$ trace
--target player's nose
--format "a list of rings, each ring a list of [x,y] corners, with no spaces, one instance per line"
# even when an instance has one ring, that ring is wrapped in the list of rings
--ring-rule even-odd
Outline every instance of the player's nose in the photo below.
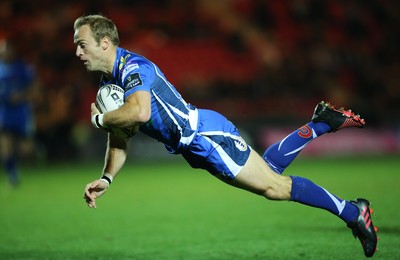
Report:
[[[83,52],[82,53],[82,49],[78,46],[77,45],[76,52],[76,56],[79,57],[81,56]]]

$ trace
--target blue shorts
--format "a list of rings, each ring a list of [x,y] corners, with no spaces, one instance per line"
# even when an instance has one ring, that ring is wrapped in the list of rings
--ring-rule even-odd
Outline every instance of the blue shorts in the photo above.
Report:
[[[236,127],[226,118],[215,111],[199,109],[199,120],[198,131],[189,147],[182,152],[182,155],[193,168],[199,168],[204,169],[214,175],[227,179],[234,179],[249,158],[251,148],[246,143],[240,135]]]

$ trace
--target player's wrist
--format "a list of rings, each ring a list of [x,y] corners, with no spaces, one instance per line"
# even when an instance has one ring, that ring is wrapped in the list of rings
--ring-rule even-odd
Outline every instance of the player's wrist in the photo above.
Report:
[[[113,176],[112,175],[108,173],[104,173],[101,177],[100,180],[105,182],[109,185],[108,186],[112,183],[113,179]]]
[[[96,114],[92,115],[91,120],[93,126],[97,128],[106,128],[106,126],[104,124],[103,120],[104,114],[100,113],[102,114]]]

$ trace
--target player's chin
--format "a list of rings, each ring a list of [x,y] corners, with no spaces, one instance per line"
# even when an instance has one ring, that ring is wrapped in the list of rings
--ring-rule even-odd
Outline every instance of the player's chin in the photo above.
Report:
[[[89,70],[91,72],[96,70],[91,64],[91,63],[87,61],[87,62],[84,63],[85,66],[88,72]]]

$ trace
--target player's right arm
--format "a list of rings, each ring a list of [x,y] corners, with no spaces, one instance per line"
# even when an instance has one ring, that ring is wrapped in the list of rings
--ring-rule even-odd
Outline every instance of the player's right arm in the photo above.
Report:
[[[150,92],[146,91],[137,91],[127,96],[123,105],[115,110],[104,113],[103,124],[109,127],[117,127],[121,128],[134,127],[142,124],[147,122],[150,118],[151,114],[151,97]]]

